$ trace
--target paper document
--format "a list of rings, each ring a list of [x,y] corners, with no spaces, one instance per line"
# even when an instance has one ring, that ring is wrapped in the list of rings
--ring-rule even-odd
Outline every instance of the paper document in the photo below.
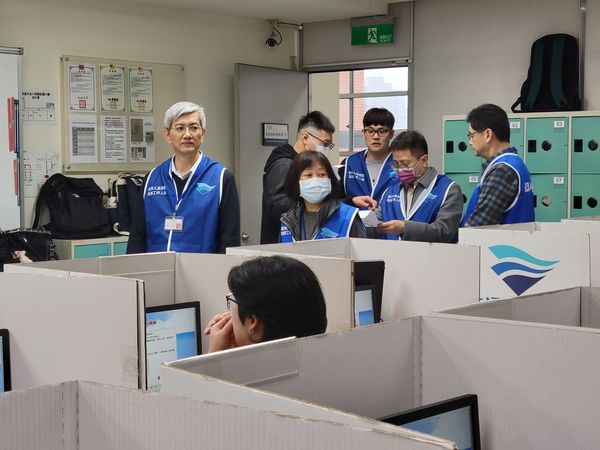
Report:
[[[378,220],[376,215],[374,211],[370,210],[361,210],[360,212],[359,210],[359,215],[362,220],[365,227],[377,227]]]

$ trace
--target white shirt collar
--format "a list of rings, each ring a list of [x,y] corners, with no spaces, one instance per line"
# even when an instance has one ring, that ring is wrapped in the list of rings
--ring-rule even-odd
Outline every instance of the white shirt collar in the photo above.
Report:
[[[201,152],[200,151],[200,156],[192,167],[187,173],[183,174],[179,173],[174,163],[175,155],[171,158],[171,173],[173,173],[182,180],[186,179],[190,174],[195,172],[203,157],[203,153]]]

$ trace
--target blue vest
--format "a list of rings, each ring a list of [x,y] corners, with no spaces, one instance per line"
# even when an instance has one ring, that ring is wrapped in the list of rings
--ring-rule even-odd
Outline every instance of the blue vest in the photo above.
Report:
[[[443,174],[438,174],[436,178],[426,190],[422,191],[418,198],[413,198],[413,204],[410,212],[406,211],[405,196],[402,184],[399,188],[394,187],[387,189],[383,195],[380,203],[382,216],[382,221],[399,220],[409,220],[417,222],[430,223],[434,222],[438,212],[447,197],[450,188],[455,182]],[[399,240],[399,236],[386,234],[385,238],[389,240]],[[457,242],[458,236],[456,238],[453,242]]]
[[[399,179],[392,167],[393,161],[391,151],[384,162],[378,175],[375,187],[372,186],[371,179],[366,163],[367,150],[352,154],[346,160],[345,175],[343,180],[345,192],[348,197],[363,196],[369,196],[379,202],[384,191],[390,187],[399,184]]]
[[[504,153],[494,159],[485,170],[480,178],[480,180],[473,193],[461,223],[462,228],[476,208],[481,185],[492,167],[501,163],[505,164],[515,171],[519,179],[519,189],[514,201],[507,209],[502,217],[501,224],[505,224],[529,222],[535,221],[534,202],[531,179],[529,172],[523,161],[516,153],[516,149],[512,148],[510,153]]]
[[[349,237],[350,229],[355,217],[358,213],[358,209],[340,202],[338,210],[330,217],[317,234],[314,239],[315,240],[344,237]],[[295,242],[291,233],[285,224],[281,223],[280,240],[281,243]],[[304,225],[302,220],[301,226],[303,229]],[[302,229],[300,233],[305,233]]]
[[[201,154],[201,159],[194,173],[189,176],[181,197],[177,197],[176,185],[171,173],[171,159],[167,160],[150,172],[144,192],[144,198],[147,238],[147,252],[176,251],[180,252],[213,253],[217,250],[217,234],[219,210],[222,192],[223,177],[225,169],[221,164]],[[173,215],[183,218],[183,231],[165,231],[165,218]]]

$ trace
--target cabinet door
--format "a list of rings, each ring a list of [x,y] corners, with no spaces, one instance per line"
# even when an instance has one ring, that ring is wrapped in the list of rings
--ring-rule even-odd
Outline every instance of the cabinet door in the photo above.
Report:
[[[94,244],[78,244],[74,245],[73,252],[73,259],[79,259],[94,258],[102,256],[111,256],[110,247],[110,243],[96,243]]]
[[[567,217],[567,179],[566,174],[561,173],[557,174],[532,174],[531,176],[535,201],[535,220],[542,222],[556,222]]]
[[[479,173],[469,173],[465,174],[461,173],[447,173],[446,175],[458,184],[461,189],[463,196],[463,200],[465,204],[463,211],[466,210],[466,206],[468,203],[478,182],[480,177]]]
[[[511,145],[517,149],[518,155],[522,158],[524,158],[524,137],[525,139],[524,130],[524,120],[519,118],[509,118],[510,132],[510,141]]]
[[[527,119],[526,126],[526,163],[530,173],[562,173],[567,171],[568,157],[568,119],[564,117],[556,117],[554,118],[533,118]]]
[[[572,117],[572,143],[571,147],[572,157],[572,173],[600,173],[600,117]]]
[[[571,217],[592,216],[600,215],[600,174],[572,174],[571,196]]]
[[[448,120],[444,122],[444,173],[471,173],[475,172],[479,173],[481,170],[482,160],[474,155],[473,150],[470,146],[468,140],[469,125],[463,120]]]

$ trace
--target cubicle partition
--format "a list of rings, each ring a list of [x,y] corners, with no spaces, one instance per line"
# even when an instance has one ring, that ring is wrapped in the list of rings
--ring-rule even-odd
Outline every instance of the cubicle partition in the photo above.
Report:
[[[335,239],[231,248],[227,249],[227,254],[249,255],[272,254],[279,253],[348,258],[354,261],[381,260],[385,261],[385,273],[382,306],[382,319],[387,320],[398,319],[426,313],[432,310],[479,301],[479,248],[474,246],[412,242],[345,238]]]

